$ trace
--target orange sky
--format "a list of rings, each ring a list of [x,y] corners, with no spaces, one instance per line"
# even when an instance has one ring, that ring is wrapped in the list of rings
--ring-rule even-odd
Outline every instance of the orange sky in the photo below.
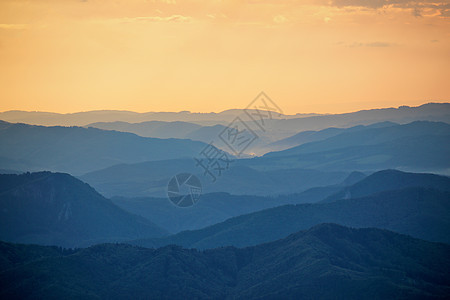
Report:
[[[370,108],[420,104],[432,101],[445,102],[450,99],[450,1],[366,0],[232,0],[228,1],[124,0],[0,0],[0,111],[12,109],[69,112],[103,109],[117,109],[139,111],[173,111],[188,110],[196,112],[221,111],[230,108],[243,108],[263,89],[286,113],[327,112],[342,112]]]

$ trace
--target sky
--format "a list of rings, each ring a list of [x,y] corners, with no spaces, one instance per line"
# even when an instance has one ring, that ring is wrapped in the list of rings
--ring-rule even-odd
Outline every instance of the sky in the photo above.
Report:
[[[450,0],[428,0],[420,1],[398,0],[234,0],[227,1],[177,0],[0,0],[0,111],[12,110],[47,111],[63,113],[103,109],[146,111],[168,111],[217,112],[232,108],[244,108],[261,91],[265,91],[285,113],[336,113],[381,107],[414,106],[429,102],[448,102],[450,98]]]

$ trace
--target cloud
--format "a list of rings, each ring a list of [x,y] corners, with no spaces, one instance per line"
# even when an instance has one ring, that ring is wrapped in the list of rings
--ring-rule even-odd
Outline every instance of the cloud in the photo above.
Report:
[[[450,18],[450,9],[444,9],[440,10],[440,15],[441,17]]]
[[[278,15],[274,17],[273,20],[275,23],[279,23],[279,24],[287,22],[288,20],[285,16],[281,15]]]
[[[0,24],[0,29],[9,29],[16,30],[25,29],[27,26],[27,24]]]
[[[397,44],[390,43],[386,42],[374,42],[364,43],[356,42],[347,46],[352,47],[379,47],[381,48],[386,47],[390,47],[397,46]]]
[[[380,8],[387,4],[387,0],[332,0],[331,3],[332,6],[342,7],[349,6],[361,7],[376,8]]]
[[[424,10],[428,11],[428,16],[440,15],[442,17],[450,17],[450,2],[447,0],[443,0],[439,1],[431,0],[414,1],[410,0],[331,0],[325,4],[339,8],[346,7],[360,7],[372,9],[377,9],[384,8],[382,9],[397,8],[411,10],[412,14],[417,17],[425,16]]]
[[[188,23],[193,21],[193,18],[188,16],[178,15],[173,15],[169,16],[164,16],[166,17],[158,16],[150,16],[140,17],[126,18],[122,18],[118,21],[125,23],[134,22],[171,22],[184,23]]]
[[[417,7],[414,7],[413,12],[412,12],[415,17],[422,17],[421,9]]]
[[[175,4],[177,3],[176,0],[161,0],[157,1],[152,1],[155,2],[161,2],[167,4]]]

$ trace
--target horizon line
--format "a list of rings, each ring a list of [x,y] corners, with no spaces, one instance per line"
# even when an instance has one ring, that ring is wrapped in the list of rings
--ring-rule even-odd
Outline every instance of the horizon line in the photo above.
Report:
[[[151,111],[141,112],[129,110],[115,109],[98,109],[82,111],[68,112],[54,112],[50,111],[30,110],[26,110],[14,109],[2,111],[0,112],[1,114],[11,112],[34,113],[44,113],[62,115],[69,115],[85,113],[102,112],[125,112],[137,114],[152,114],[169,113],[180,114],[184,113],[189,114],[221,114],[229,111],[238,110],[245,110],[242,108],[232,108],[217,112],[193,112],[188,110],[172,111]],[[409,107],[410,108],[415,108],[427,105],[434,104],[450,104],[450,100],[446,102],[426,102],[422,104],[414,106],[406,105],[401,105],[397,107],[394,106],[390,107],[378,107],[367,109],[353,110],[353,111],[334,113],[303,112],[299,112],[292,114],[288,114],[284,113],[280,114],[285,116],[308,115],[335,115],[351,113],[373,110],[382,109],[397,109]]]

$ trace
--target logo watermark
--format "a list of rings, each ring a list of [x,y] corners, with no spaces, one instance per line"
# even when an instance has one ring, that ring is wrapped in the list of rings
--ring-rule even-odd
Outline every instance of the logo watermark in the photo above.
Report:
[[[227,170],[233,161],[229,157],[229,156],[225,151],[221,150],[213,145],[213,142],[212,142],[207,146],[200,152],[201,158],[193,158],[196,162],[196,166],[202,168],[204,172],[203,175],[211,177],[212,182],[214,182],[222,175],[222,171]]]
[[[266,127],[265,120],[272,120],[276,114],[281,115],[284,113],[282,111],[276,103],[263,92],[259,92],[261,93],[244,109],[245,114],[263,131],[266,132],[265,125]]]
[[[188,173],[180,173],[171,178],[168,184],[167,194],[170,201],[174,204],[179,207],[186,207],[191,206],[198,202],[202,191],[202,187],[201,182],[195,175]]]
[[[263,92],[260,92],[256,98],[244,109],[242,114],[233,119],[217,136],[236,158],[240,158],[250,146],[253,143],[259,138],[257,130],[266,132],[267,120],[271,120],[275,117],[284,114],[277,104]],[[188,173],[182,173],[173,177],[168,184],[168,197],[174,204],[181,207],[185,207],[193,205],[198,202],[201,195],[202,189],[201,183],[199,179],[193,175]],[[204,177],[208,177],[214,183],[230,166],[234,161],[229,153],[220,149],[214,145],[214,141],[212,141],[199,153],[199,157],[193,157],[197,167],[201,169]],[[189,188],[183,192],[179,192],[183,185]]]
[[[232,151],[235,156],[240,157],[244,152],[258,137],[258,136],[240,117],[236,117],[219,135],[219,137],[226,146]]]

